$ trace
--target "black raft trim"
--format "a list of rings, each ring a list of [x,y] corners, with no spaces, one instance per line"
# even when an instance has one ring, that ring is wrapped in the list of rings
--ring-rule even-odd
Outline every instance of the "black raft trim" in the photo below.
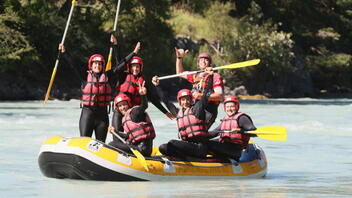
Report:
[[[52,178],[56,178],[63,179],[61,178],[78,179],[86,180],[109,181],[149,181],[143,179],[117,172],[101,166],[95,163],[80,156],[72,154],[68,154],[48,152],[44,152],[39,155],[38,161],[41,172],[46,176]]]

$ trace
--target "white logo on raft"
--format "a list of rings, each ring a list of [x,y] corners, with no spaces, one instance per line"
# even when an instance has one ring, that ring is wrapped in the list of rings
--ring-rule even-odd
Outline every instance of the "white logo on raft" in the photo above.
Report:
[[[98,152],[103,146],[104,145],[94,140],[93,140],[89,142],[87,146],[87,149],[94,152]]]

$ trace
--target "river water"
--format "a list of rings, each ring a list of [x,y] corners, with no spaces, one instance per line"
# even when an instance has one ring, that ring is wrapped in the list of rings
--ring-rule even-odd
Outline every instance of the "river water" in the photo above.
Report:
[[[352,197],[352,108],[352,99],[326,100],[303,99],[274,99],[276,100],[242,101],[240,109],[250,115],[257,127],[278,125],[288,127],[288,141],[284,142],[262,140],[258,138],[253,138],[264,150],[269,161],[268,173],[265,178],[254,179],[195,180],[152,182],[104,182],[46,178],[40,172],[37,161],[38,153],[41,144],[48,138],[55,135],[72,136],[78,136],[78,122],[80,114],[79,101],[49,101],[49,105],[43,106],[41,101],[19,102],[0,102],[0,109],[0,197],[63,197],[67,198],[88,197],[151,197],[155,198],[170,197],[259,197],[271,198],[302,197]],[[177,138],[176,130],[174,121],[169,120],[159,112],[150,103],[148,111],[156,128],[157,136],[155,140],[155,145],[159,145],[173,138]],[[224,116],[221,105],[219,118]],[[110,135],[107,141],[111,140]]]

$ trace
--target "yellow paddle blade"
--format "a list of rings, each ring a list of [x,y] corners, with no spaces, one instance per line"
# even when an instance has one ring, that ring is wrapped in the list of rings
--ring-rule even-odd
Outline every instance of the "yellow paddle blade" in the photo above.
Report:
[[[251,131],[250,133],[256,134],[258,137],[269,140],[278,141],[286,141],[287,139],[287,131],[285,127],[281,126],[263,126],[265,127],[260,127],[255,131]]]
[[[143,155],[137,150],[131,148],[131,149],[133,153],[137,158],[143,167],[148,171],[149,171],[149,169],[146,161]]]
[[[252,60],[241,62],[231,64],[218,67],[220,68],[218,69],[232,69],[245,67],[252,66],[256,65],[260,63],[260,59],[254,59]]]
[[[55,65],[55,66],[52,73],[50,81],[48,87],[45,97],[44,102],[44,104],[46,104],[49,98],[53,83],[56,75],[57,69],[57,65]]]
[[[111,70],[111,66],[112,62],[111,64],[112,55],[110,54],[109,53],[108,60],[106,66],[105,71],[107,71]]]

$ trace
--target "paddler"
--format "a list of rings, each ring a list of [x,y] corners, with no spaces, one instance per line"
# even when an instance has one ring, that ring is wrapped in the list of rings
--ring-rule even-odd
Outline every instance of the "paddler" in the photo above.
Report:
[[[208,129],[215,122],[218,112],[218,106],[223,99],[224,89],[223,80],[220,74],[214,73],[213,81],[212,92],[209,98],[209,102],[207,106],[206,105],[206,110],[212,114],[208,123]],[[205,92],[204,91],[206,87],[209,82],[209,77],[207,72],[201,72],[201,73],[183,76],[181,76],[193,85],[192,94],[193,99],[197,101],[201,99]],[[200,70],[204,70],[209,67],[211,68],[212,64],[212,60],[211,56],[207,53],[199,53],[197,60],[197,65]],[[182,61],[184,56],[188,53],[188,50],[180,49],[175,48],[176,56],[176,73],[178,74],[184,72],[183,63]]]
[[[141,58],[135,55],[138,54],[134,52],[126,57],[122,63],[117,66],[118,76],[118,82],[116,88],[117,96],[119,93],[123,93],[129,97],[131,101],[131,106],[140,105],[142,96],[139,93],[139,88],[138,84],[146,81],[142,74],[144,68],[144,64]],[[171,102],[167,100],[163,100],[163,102],[169,110],[169,111],[165,109],[163,105],[161,104],[160,99],[155,92],[154,87],[147,83],[146,86],[148,91],[147,96],[148,100],[170,119],[174,119],[176,114],[176,110],[172,108]],[[112,119],[112,123],[115,128],[119,127],[114,125],[114,124],[121,120],[121,116],[119,112],[114,111]],[[140,44],[137,46],[139,47],[137,53],[140,49]]]
[[[126,152],[131,153],[130,147],[137,150],[145,156],[150,156],[152,152],[153,142],[154,137],[155,139],[155,131],[152,123],[149,116],[145,111],[148,107],[148,101],[146,96],[147,90],[145,87],[145,81],[138,84],[138,89],[141,101],[139,105],[132,105],[131,100],[126,94],[120,93],[115,97],[114,101],[114,105],[115,111],[122,115],[122,119],[115,120],[116,123],[112,123],[117,127],[109,127],[109,131],[114,131],[121,137],[127,140],[128,145],[120,141],[116,138],[111,142],[109,144]]]
[[[108,106],[110,105],[112,90],[113,85],[116,83],[116,67],[109,71],[105,71],[105,60],[103,56],[99,54],[94,54],[89,58],[88,63],[87,80],[84,82],[82,78],[82,109],[79,124],[80,136],[84,136],[91,137],[94,130],[96,139],[105,142],[107,134],[107,129],[109,125],[108,110]],[[74,68],[72,60],[70,56],[65,53],[65,48],[63,44],[59,44],[59,50],[63,55],[67,62]],[[116,38],[112,35],[110,40],[116,52],[116,46],[117,42]]]
[[[227,96],[224,101],[224,109],[226,116],[222,119],[220,125],[213,131],[225,131],[219,133],[219,140],[212,140],[208,142],[208,146],[209,152],[213,153],[215,156],[223,158],[231,158],[238,161],[241,155],[242,150],[246,148],[250,139],[250,135],[245,132],[250,131],[256,130],[251,118],[246,114],[239,111],[240,107],[240,103],[236,97],[232,96]]]
[[[207,143],[209,140],[207,117],[205,107],[207,106],[209,98],[212,93],[213,81],[213,72],[209,66],[205,70],[206,76],[209,76],[207,86],[204,90],[202,95],[200,99],[197,103],[193,104],[192,99],[192,95],[191,91],[187,89],[183,89],[178,92],[177,97],[178,102],[181,108],[178,110],[177,119],[177,125],[179,133],[179,137],[183,140],[170,140],[168,143],[160,145],[159,150],[164,155],[179,157],[183,158],[189,156],[199,158],[205,158],[208,152],[207,147]],[[161,89],[157,76],[154,76],[152,82],[157,87],[157,91],[161,98],[163,97],[162,95],[163,91]]]

